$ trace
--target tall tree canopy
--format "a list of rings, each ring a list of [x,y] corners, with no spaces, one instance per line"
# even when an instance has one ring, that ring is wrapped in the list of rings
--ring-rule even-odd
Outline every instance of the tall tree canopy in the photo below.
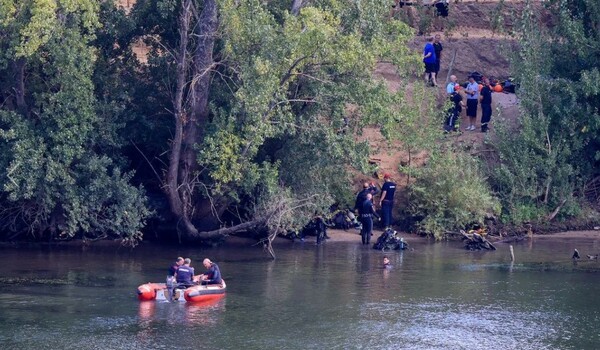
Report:
[[[516,222],[552,217],[551,213],[560,208],[562,216],[574,216],[581,212],[585,184],[598,174],[600,155],[600,63],[597,58],[600,54],[600,6],[596,0],[553,0],[545,3],[547,12],[536,11],[531,2],[527,2],[518,33],[520,48],[513,66],[520,88],[522,118],[519,132],[514,132],[509,125],[500,129],[497,145],[501,158],[501,166],[491,173],[493,184],[503,200],[505,213]],[[552,14],[551,21],[544,23],[548,18],[548,13]]]
[[[368,153],[366,145],[357,143],[355,136],[364,125],[395,119],[392,103],[397,97],[372,75],[378,59],[387,59],[410,69],[419,63],[405,46],[412,32],[401,22],[383,20],[386,10],[378,0],[343,3],[335,1],[308,1],[292,13],[290,1],[185,1],[179,2],[144,0],[137,3],[132,13],[139,23],[140,34],[153,49],[144,75],[154,82],[144,107],[164,113],[150,117],[155,128],[174,125],[169,152],[169,164],[164,184],[173,213],[181,219],[182,229],[189,237],[207,237],[198,231],[196,225],[217,226],[226,209],[235,209],[242,219],[276,231],[293,227],[295,217],[304,219],[344,196],[339,185],[347,180],[348,164],[365,170]]]
[[[29,232],[38,237],[65,238],[80,234],[90,238],[105,237],[121,237],[132,243],[140,239],[140,231],[149,212],[145,205],[145,197],[141,189],[130,185],[131,174],[121,171],[120,161],[110,156],[121,142],[110,132],[116,128],[112,116],[105,115],[106,109],[96,98],[92,79],[97,52],[91,44],[99,27],[99,1],[79,0],[47,0],[13,1],[0,1],[0,96],[2,108],[0,112],[0,174],[1,191],[0,223],[3,228],[15,233]]]

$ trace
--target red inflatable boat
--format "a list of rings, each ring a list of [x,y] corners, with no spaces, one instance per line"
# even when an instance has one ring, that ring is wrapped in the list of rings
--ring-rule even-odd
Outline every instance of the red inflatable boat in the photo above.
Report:
[[[176,288],[173,299],[175,301],[200,302],[206,302],[219,299],[226,293],[226,284],[224,279],[221,284],[207,285],[195,285],[184,289]],[[165,283],[148,283],[140,285],[137,289],[137,296],[140,301],[163,300],[170,300],[168,290]]]

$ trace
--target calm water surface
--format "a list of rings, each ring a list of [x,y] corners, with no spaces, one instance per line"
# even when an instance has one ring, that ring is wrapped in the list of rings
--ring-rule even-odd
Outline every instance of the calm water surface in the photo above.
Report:
[[[262,250],[254,247],[226,247],[207,249],[145,245],[133,250],[93,247],[0,248],[0,348],[5,349],[596,349],[600,347],[600,262],[583,260],[575,265],[569,258],[574,247],[582,253],[600,253],[600,239],[540,239],[515,245],[516,262],[511,265],[507,245],[499,245],[499,252],[465,252],[459,243],[412,243],[413,251],[387,252],[394,266],[391,270],[380,269],[383,253],[352,243],[330,242],[319,247],[311,243],[280,242],[276,248],[278,259],[271,262]],[[197,269],[201,269],[201,259],[206,256],[218,262],[228,285],[228,294],[215,304],[201,306],[160,302],[138,302],[135,296],[136,286],[149,281],[163,282],[167,267],[173,258],[180,255],[192,258]]]

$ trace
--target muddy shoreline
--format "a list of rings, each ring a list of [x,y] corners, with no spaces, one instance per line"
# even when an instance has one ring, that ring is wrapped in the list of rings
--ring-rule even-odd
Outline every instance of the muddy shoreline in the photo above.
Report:
[[[582,229],[545,231],[539,229],[539,226],[531,225],[532,226],[513,227],[509,230],[506,228],[491,232],[493,233],[487,238],[494,242],[513,238],[517,238],[530,235],[535,238],[551,239],[554,238],[560,239],[569,238],[600,238],[600,229],[594,229],[594,225],[585,225]],[[120,249],[136,249],[131,247],[122,246],[120,240],[106,240],[91,242],[86,242],[82,240],[72,240],[70,241],[46,242],[0,242],[0,247],[21,247],[44,246],[79,246],[84,248],[89,247],[116,247]],[[329,238],[326,242],[330,244],[338,242],[353,242],[360,243],[361,239],[360,232],[355,229],[344,230],[332,229],[327,230]],[[223,246],[255,246],[258,248],[262,245],[252,237],[236,236],[228,236],[224,241]],[[436,240],[432,237],[398,231],[397,235],[409,243],[414,242],[421,242],[428,241],[433,243]],[[283,237],[277,237],[273,243],[276,246],[280,246],[293,243],[291,240]],[[374,242],[383,232],[379,229],[374,229],[371,241]],[[316,236],[307,236],[304,242],[316,243]],[[142,241],[139,246],[150,244],[156,244],[160,245],[161,243],[150,241]],[[460,240],[460,238],[447,237],[450,240]],[[178,245],[177,243],[168,243],[169,246]],[[503,232],[501,236],[494,232]]]

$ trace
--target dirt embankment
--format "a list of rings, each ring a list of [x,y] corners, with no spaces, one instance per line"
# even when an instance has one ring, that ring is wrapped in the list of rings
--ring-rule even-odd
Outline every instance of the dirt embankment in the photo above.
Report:
[[[409,45],[416,52],[421,52],[427,37],[439,34],[444,47],[438,81],[439,88],[431,88],[431,93],[439,96],[442,104],[444,100],[446,80],[451,74],[457,76],[459,83],[466,82],[470,73],[476,71],[486,76],[504,80],[510,77],[510,52],[516,45],[514,39],[507,34],[512,32],[515,22],[514,17],[523,11],[524,1],[507,0],[502,1],[486,1],[480,2],[463,0],[450,3],[449,17],[442,19],[436,19],[431,26],[431,30],[414,37]],[[407,185],[407,177],[399,171],[400,164],[408,158],[403,150],[401,142],[388,144],[376,127],[364,130],[363,139],[368,140],[373,153],[372,158],[381,170],[377,173],[391,173],[397,183],[401,186]],[[500,117],[510,120],[517,120],[519,113],[518,101],[515,94],[493,93],[493,120]],[[451,135],[456,142],[476,151],[479,146],[483,144],[485,137],[494,137],[493,125],[489,134],[485,134],[478,131],[465,131],[464,126],[468,125],[464,108],[461,118],[462,131]],[[403,81],[391,63],[379,63],[374,75],[385,80],[391,91],[397,91]],[[396,20],[404,20],[412,23],[418,33],[418,12],[413,6],[400,9],[403,13],[395,15]],[[427,155],[422,152],[413,158],[413,164],[419,166],[426,161]],[[361,180],[370,178],[372,174],[358,175],[353,183],[358,186]],[[481,110],[479,110],[476,126],[480,125]],[[537,6],[541,7],[541,1]]]

